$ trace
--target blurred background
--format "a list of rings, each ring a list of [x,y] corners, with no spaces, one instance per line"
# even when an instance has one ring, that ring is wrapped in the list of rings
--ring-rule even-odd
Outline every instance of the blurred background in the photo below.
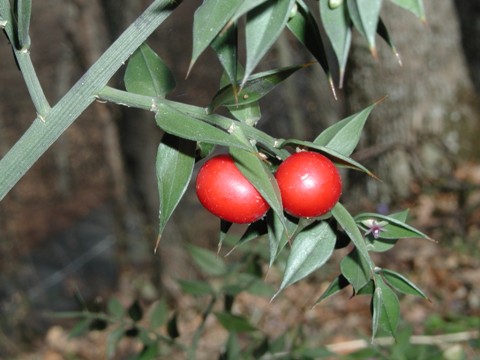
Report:
[[[294,75],[262,101],[262,119],[258,126],[277,137],[311,140],[328,125],[388,96],[371,114],[355,158],[380,177],[381,182],[353,172],[343,173],[345,187],[342,200],[353,213],[366,210],[391,212],[410,207],[412,223],[440,242],[436,244],[413,239],[400,243],[398,249],[378,258],[378,262],[407,274],[428,293],[433,302],[406,298],[402,300],[403,317],[421,334],[426,321],[436,317],[445,321],[480,317],[479,227],[480,211],[480,150],[478,146],[480,73],[480,2],[464,0],[425,0],[427,23],[385,1],[384,20],[392,36],[400,58],[379,38],[377,59],[372,57],[364,40],[356,33],[345,80],[335,100],[320,66],[311,66]],[[80,117],[0,203],[0,359],[57,353],[60,341],[51,334],[58,320],[47,316],[46,312],[79,309],[84,305],[100,302],[112,295],[153,301],[159,296],[178,297],[177,278],[195,278],[195,270],[185,250],[186,242],[215,249],[218,241],[218,221],[199,206],[190,188],[167,228],[157,253],[153,252],[157,236],[158,201],[154,159],[162,134],[155,124],[152,113],[96,102]],[[50,104],[57,102],[122,31],[140,14],[150,1],[130,0],[48,0],[33,2],[31,55]],[[205,107],[217,89],[222,69],[212,53],[205,53],[185,80],[190,55],[193,12],[202,1],[185,1],[148,41],[176,75],[177,87],[171,99]],[[341,301],[324,305],[331,310],[309,310],[308,301],[321,293],[320,288],[336,275],[332,273],[299,285],[306,295],[299,305],[297,297],[286,294],[278,308],[291,308],[290,318],[323,325],[331,333],[326,342],[348,338],[348,334],[368,333],[369,315],[366,303]],[[0,40],[0,153],[5,154],[36,116],[5,37]],[[311,61],[311,57],[286,33],[269,53],[258,70]],[[121,71],[110,85],[123,88]],[[269,307],[258,302],[263,311],[270,311]]]

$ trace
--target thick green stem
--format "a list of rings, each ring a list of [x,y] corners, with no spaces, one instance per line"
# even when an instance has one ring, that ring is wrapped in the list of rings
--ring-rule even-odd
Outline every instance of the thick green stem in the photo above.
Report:
[[[4,198],[7,193],[39,158],[81,114],[96,98],[96,94],[100,92],[119,68],[127,61],[129,57],[167,17],[171,14],[179,1],[173,2],[169,0],[155,0],[144,12],[105,52],[61,100],[41,119],[37,118],[19,140],[0,161],[0,200]],[[0,0],[0,17],[5,18],[5,5],[9,0]]]

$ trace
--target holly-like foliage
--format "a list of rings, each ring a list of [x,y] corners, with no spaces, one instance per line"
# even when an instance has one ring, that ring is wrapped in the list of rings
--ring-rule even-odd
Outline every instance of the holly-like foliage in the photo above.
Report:
[[[298,219],[285,214],[278,186],[274,177],[275,169],[297,148],[321,153],[340,167],[374,176],[371,172],[351,157],[369,114],[377,106],[377,102],[327,128],[310,141],[303,139],[277,139],[255,127],[261,119],[260,100],[268,95],[271,90],[289,77],[308,66],[321,66],[327,75],[330,88],[335,92],[342,85],[353,31],[358,31],[366,40],[373,56],[376,56],[377,34],[396,52],[392,38],[381,16],[382,0],[323,0],[308,2],[301,0],[206,0],[196,9],[193,25],[193,47],[188,72],[195,71],[195,63],[207,48],[212,48],[225,72],[218,91],[204,108],[170,100],[168,96],[175,87],[175,78],[168,66],[145,41],[161,22],[173,12],[179,1],[156,0],[112,46],[59,103],[51,108],[45,100],[29,64],[28,49],[31,43],[28,35],[31,1],[14,1],[19,5],[11,9],[9,0],[0,0],[0,25],[4,27],[38,112],[38,117],[23,139],[0,163],[0,172],[4,178],[0,183],[2,196],[66,128],[95,98],[114,103],[152,111],[157,125],[166,133],[159,145],[156,165],[160,200],[160,219],[159,238],[191,181],[195,163],[209,156],[215,148],[221,147],[233,157],[239,169],[268,203],[271,209],[265,217],[249,225],[233,247],[262,238],[268,238],[269,265],[274,266],[279,256],[287,256],[282,283],[272,297],[279,297],[284,289],[312,274],[328,262],[335,248],[348,242],[351,251],[340,263],[338,276],[318,301],[328,298],[346,287],[352,287],[354,295],[371,295],[372,323],[372,338],[382,331],[395,336],[400,313],[397,293],[426,296],[421,290],[402,275],[375,265],[370,253],[388,251],[400,239],[414,237],[428,239],[426,235],[407,224],[407,211],[391,214],[364,213],[354,216],[339,202],[327,215],[312,219]],[[255,73],[257,66],[281,34],[286,31],[291,32],[311,55],[313,63],[301,64]],[[105,85],[127,58],[128,62],[124,76],[125,89],[115,89]],[[424,21],[422,0],[391,0],[396,4],[412,12]],[[223,324],[244,324],[227,313],[216,317]],[[231,224],[222,220],[220,228],[220,246],[228,234]],[[138,307],[133,306],[127,311],[134,324],[142,317]],[[197,262],[205,255],[200,250],[193,255]],[[240,63],[240,49],[245,49],[245,63]],[[239,30],[243,30],[245,42],[240,44]],[[164,323],[165,317],[160,307],[161,321],[156,318],[155,322]],[[321,37],[320,24],[326,32],[326,39]],[[228,115],[220,115],[219,109],[225,110]],[[235,338],[231,338],[233,349]]]

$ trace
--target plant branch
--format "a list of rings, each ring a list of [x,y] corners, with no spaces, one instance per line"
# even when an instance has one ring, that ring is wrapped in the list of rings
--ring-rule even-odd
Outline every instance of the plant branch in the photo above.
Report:
[[[37,112],[37,115],[42,121],[50,109],[50,106],[42,88],[31,59],[29,51],[29,41],[28,34],[24,34],[28,29],[27,23],[22,32],[18,28],[16,33],[14,26],[16,22],[13,16],[10,3],[4,0],[0,2],[0,17],[5,20],[4,30],[12,46],[14,54],[31,98]],[[30,2],[26,1],[26,7],[31,6]],[[16,44],[19,40],[22,44]],[[25,19],[26,23],[29,19]]]
[[[99,100],[106,101],[125,106],[138,108],[155,112],[163,105],[170,106],[190,116],[219,127],[225,130],[229,129],[235,120],[216,114],[207,114],[204,108],[199,107],[157,97],[153,97],[131,93],[126,91],[115,89],[107,86],[99,92],[97,96]],[[235,122],[236,125],[239,126],[247,137],[265,145],[270,149],[274,151],[276,155],[284,158],[288,156],[289,152],[285,150],[275,147],[282,142],[256,128],[241,122]]]
[[[97,94],[105,87],[107,83],[120,67],[127,61],[129,57],[172,12],[180,1],[173,2],[169,0],[155,0],[125,31],[102,55],[70,90],[46,115],[41,121],[38,117],[18,141],[0,161],[0,200],[4,198],[7,193],[40,157],[63,133],[95,99]],[[5,7],[9,0],[0,0],[0,17],[5,18]],[[12,25],[7,23],[7,27]]]

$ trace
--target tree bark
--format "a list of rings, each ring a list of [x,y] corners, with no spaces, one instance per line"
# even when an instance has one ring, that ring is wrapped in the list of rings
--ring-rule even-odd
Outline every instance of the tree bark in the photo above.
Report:
[[[472,85],[461,48],[459,23],[456,17],[453,1],[426,2],[427,25],[422,24],[415,16],[384,1],[385,20],[401,57],[402,67],[385,42],[378,43],[378,61],[372,57],[364,40],[355,34],[345,82],[345,98],[349,113],[353,113],[383,97],[388,96],[373,112],[368,121],[357,158],[381,178],[382,182],[356,174],[350,174],[348,187],[353,199],[367,198],[375,204],[391,204],[398,199],[404,199],[416,193],[416,189],[427,182],[447,181],[449,175],[459,159],[475,150],[467,145],[475,143],[467,140],[475,136],[477,128],[474,121],[477,109]]]

